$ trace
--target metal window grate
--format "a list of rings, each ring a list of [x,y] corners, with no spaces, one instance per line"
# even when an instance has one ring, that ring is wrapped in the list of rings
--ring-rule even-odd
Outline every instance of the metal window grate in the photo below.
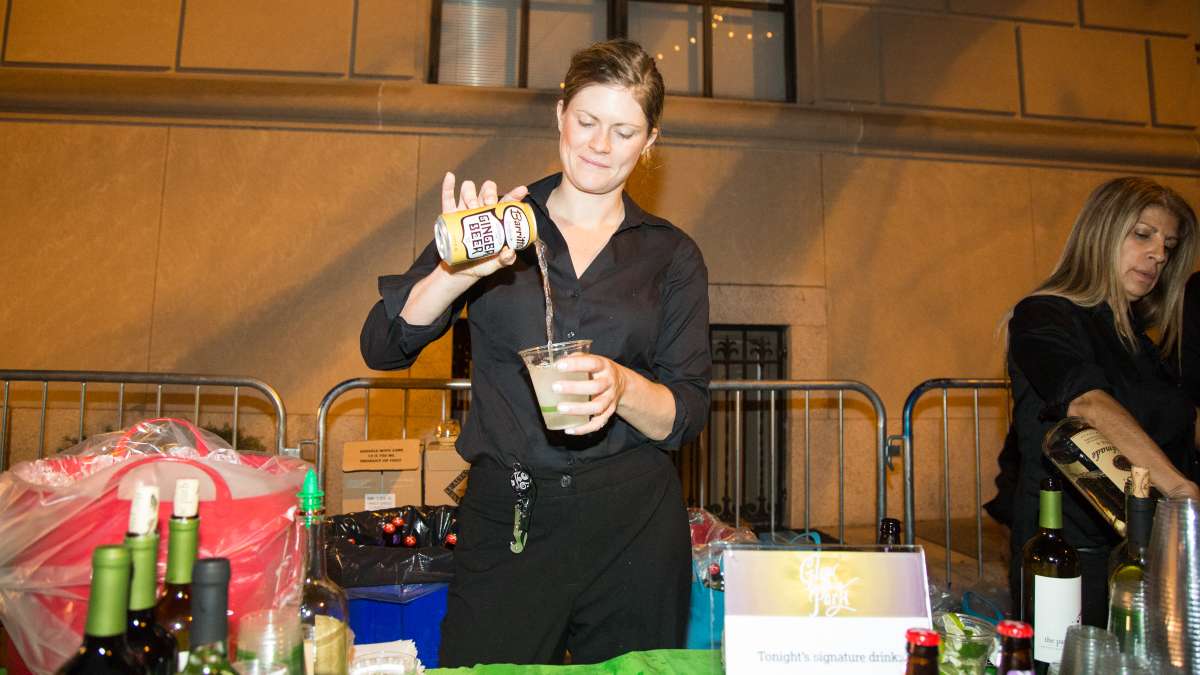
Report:
[[[709,423],[701,438],[675,456],[688,506],[702,507],[728,522],[733,522],[736,513],[753,527],[770,527],[773,514],[787,514],[787,415],[779,412],[788,409],[786,392],[741,392],[713,390]],[[774,381],[787,379],[787,330],[785,326],[728,325],[714,324],[710,329],[714,380]],[[734,446],[741,447],[741,462],[735,462]],[[741,494],[742,504],[734,504],[736,494]]]

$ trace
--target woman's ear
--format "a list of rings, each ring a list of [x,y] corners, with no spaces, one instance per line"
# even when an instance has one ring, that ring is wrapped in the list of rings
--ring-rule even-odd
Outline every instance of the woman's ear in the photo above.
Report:
[[[646,155],[657,140],[659,133],[659,129],[655,128],[650,131],[650,132],[641,153],[642,155]]]
[[[563,129],[563,123],[564,103],[561,99],[557,102],[556,109],[556,113],[557,127],[560,134]]]

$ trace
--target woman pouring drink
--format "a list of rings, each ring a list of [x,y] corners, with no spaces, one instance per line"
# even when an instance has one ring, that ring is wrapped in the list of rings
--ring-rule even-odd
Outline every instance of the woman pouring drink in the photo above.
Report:
[[[471,464],[467,492],[459,509],[460,537],[442,634],[441,666],[561,662],[567,650],[575,664],[603,661],[626,652],[682,646],[686,628],[690,574],[689,530],[679,482],[667,452],[696,437],[708,419],[710,370],[706,266],[696,244],[674,225],[641,209],[623,190],[630,175],[658,138],[664,88],[652,58],[633,42],[615,40],[594,45],[573,56],[556,111],[561,172],[507,193],[502,200],[524,199],[533,208],[545,254],[554,310],[554,340],[591,340],[591,353],[568,356],[555,364],[561,373],[585,373],[588,379],[556,381],[554,390],[591,399],[557,405],[557,412],[588,417],[586,422],[560,432],[547,430],[519,351],[546,342],[544,295],[534,246],[518,252],[507,248],[488,260],[454,267],[443,264],[432,242],[404,274],[380,278],[381,300],[371,309],[360,342],[366,364],[375,369],[405,368],[467,308],[472,347],[472,408],[458,442],[459,453]],[[442,209],[450,212],[498,202],[496,184],[463,181],[455,197],[455,177],[448,173],[442,185]]]

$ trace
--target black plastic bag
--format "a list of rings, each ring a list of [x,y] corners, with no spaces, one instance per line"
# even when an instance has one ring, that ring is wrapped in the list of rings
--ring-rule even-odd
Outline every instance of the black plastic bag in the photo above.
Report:
[[[376,511],[368,511],[332,516],[326,540],[326,561],[330,578],[343,587],[357,587],[448,582],[453,576],[453,551],[445,546],[449,533],[452,547],[457,540],[457,517],[453,507],[426,508],[407,506]],[[384,530],[390,525],[391,533]]]

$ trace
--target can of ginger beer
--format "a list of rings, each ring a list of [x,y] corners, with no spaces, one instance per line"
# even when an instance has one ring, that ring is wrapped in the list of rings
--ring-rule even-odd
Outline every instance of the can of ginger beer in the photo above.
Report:
[[[483,259],[496,254],[506,245],[515,250],[524,249],[537,239],[536,219],[532,207],[524,202],[508,201],[488,206],[441,214],[435,222],[435,242],[440,257],[452,265]]]

